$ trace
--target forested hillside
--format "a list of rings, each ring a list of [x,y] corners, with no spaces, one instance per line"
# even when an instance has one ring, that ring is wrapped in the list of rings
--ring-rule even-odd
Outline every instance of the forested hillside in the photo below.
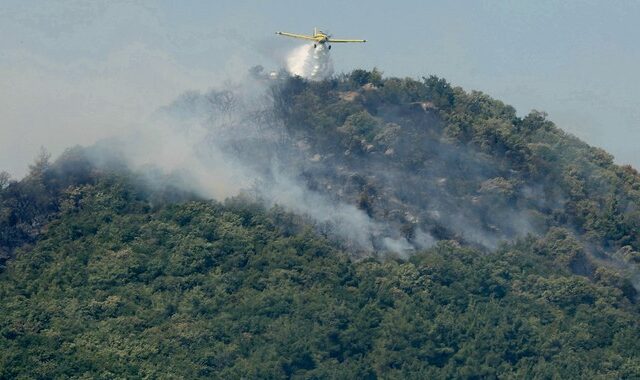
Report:
[[[419,228],[439,239],[454,238],[494,249],[499,241],[524,235],[543,233],[553,226],[566,227],[590,245],[596,255],[610,255],[621,249],[637,251],[640,247],[640,177],[633,167],[613,165],[611,155],[598,148],[591,147],[559,129],[540,112],[534,111],[523,118],[517,117],[514,109],[479,92],[466,93],[461,88],[453,88],[443,79],[431,77],[418,81],[410,79],[382,79],[379,73],[358,70],[341,79],[317,83],[291,78],[274,92],[275,109],[290,135],[308,144],[307,155],[323,164],[309,164],[304,169],[313,184],[324,190],[325,181],[335,194],[357,204],[376,219],[395,219],[404,226],[410,240],[415,229]]]
[[[268,81],[269,106],[250,115],[260,134],[235,133],[225,144],[227,151],[265,178],[280,178],[272,162],[277,161],[306,190],[322,201],[311,205],[318,210],[330,199],[334,208],[350,207],[366,216],[365,239],[346,228],[337,228],[310,209],[264,201],[265,193],[250,191],[224,201],[208,200],[184,187],[180,178],[131,170],[119,159],[96,162],[93,149],[73,148],[52,163],[44,153],[20,182],[0,176],[0,378],[140,378],[632,378],[640,376],[640,314],[637,290],[640,241],[640,178],[635,168],[615,165],[610,155],[562,132],[539,111],[519,118],[513,108],[478,92],[468,93],[436,77],[413,79],[383,78],[379,71],[359,71],[317,83],[289,77]],[[172,111],[203,107],[207,120],[231,122],[228,105],[240,95],[228,90],[185,96],[167,108]]]

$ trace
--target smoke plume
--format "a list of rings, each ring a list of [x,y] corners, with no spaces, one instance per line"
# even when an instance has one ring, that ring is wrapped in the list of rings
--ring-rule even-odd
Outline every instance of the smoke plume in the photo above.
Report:
[[[366,254],[379,251],[390,252],[403,256],[417,248],[427,248],[435,242],[426,232],[417,231],[418,238],[410,243],[395,226],[373,218],[350,202],[340,199],[328,192],[310,188],[305,176],[310,161],[305,150],[298,141],[283,133],[282,125],[271,116],[273,106],[266,96],[269,86],[258,80],[248,80],[239,85],[228,85],[220,90],[212,90],[206,93],[187,92],[157,112],[149,123],[139,126],[127,134],[100,144],[102,152],[124,158],[132,169],[142,173],[160,170],[168,176],[179,180],[174,186],[199,193],[202,197],[222,200],[240,194],[250,195],[268,207],[279,206],[285,210],[302,216],[316,225],[320,232],[341,243],[354,254]]]

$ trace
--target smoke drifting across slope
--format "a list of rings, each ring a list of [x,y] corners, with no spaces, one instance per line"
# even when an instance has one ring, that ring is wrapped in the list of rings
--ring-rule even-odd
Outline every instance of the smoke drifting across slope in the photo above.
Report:
[[[562,194],[550,193],[525,180],[508,162],[469,145],[453,143],[444,137],[445,124],[431,102],[396,101],[388,94],[398,80],[390,78],[378,87],[371,82],[359,83],[357,71],[346,78],[316,83],[296,77],[264,75],[257,66],[250,71],[253,77],[206,92],[187,92],[157,112],[149,123],[139,125],[129,133],[102,144],[95,152],[106,151],[124,158],[133,169],[154,180],[158,168],[170,176],[172,186],[198,192],[205,197],[220,200],[240,194],[247,194],[269,206],[279,205],[287,211],[304,216],[315,223],[319,231],[345,244],[349,252],[360,254],[391,252],[401,255],[432,246],[436,240],[444,239],[494,249],[503,241],[543,233],[564,206]],[[382,95],[392,99],[382,101]]]
[[[183,182],[175,186],[196,191],[204,197],[220,200],[240,194],[249,195],[269,207],[277,205],[290,212],[306,217],[328,236],[336,239],[358,255],[381,251],[392,252],[402,255],[417,248],[425,248],[433,244],[433,239],[426,233],[419,231],[421,239],[411,244],[395,226],[372,218],[354,205],[343,201],[329,193],[310,189],[304,178],[304,173],[309,162],[304,152],[293,138],[285,133],[280,122],[273,115],[273,105],[266,95],[269,88],[265,82],[248,80],[239,85],[231,85],[221,90],[213,90],[206,93],[188,92],[157,112],[152,123],[140,127],[130,134],[101,144],[105,150],[124,158],[132,168],[143,173],[157,168]]]
[[[342,127],[325,132],[326,146],[304,136],[305,127],[299,128],[303,135],[291,130],[276,108],[279,101],[296,106],[291,94],[283,94],[280,85],[296,78],[268,79],[257,70],[252,78],[205,93],[187,92],[157,112],[152,121],[110,145],[136,169],[159,168],[181,180],[183,188],[197,191],[203,196],[220,200],[243,193],[249,193],[269,206],[278,205],[288,211],[308,217],[317,224],[320,230],[346,244],[352,251],[365,253],[390,251],[402,255],[414,250],[430,247],[438,239],[456,239],[492,249],[502,240],[509,240],[537,230],[526,208],[515,209],[510,205],[492,202],[494,189],[487,193],[452,195],[462,187],[479,186],[488,189],[510,188],[512,184],[504,183],[494,161],[469,148],[457,147],[438,140],[436,135],[440,122],[438,116],[415,105],[393,106],[379,109],[378,118],[367,121],[378,125],[374,146],[353,139],[345,152],[344,141],[361,117],[361,112],[353,113]],[[329,62],[328,52],[307,46],[298,50],[302,71],[319,79],[321,63]],[[345,107],[354,99],[348,93],[338,96],[345,97]],[[425,165],[423,169],[415,169],[415,165]]]
[[[319,44],[315,47],[308,44],[299,47],[290,52],[286,59],[287,69],[289,73],[311,80],[321,80],[330,77],[333,73],[333,63],[330,54],[330,50],[323,44]]]

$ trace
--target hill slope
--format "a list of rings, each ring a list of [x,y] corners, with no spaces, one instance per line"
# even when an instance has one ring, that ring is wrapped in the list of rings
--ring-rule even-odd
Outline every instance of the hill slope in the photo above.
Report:
[[[275,96],[276,109],[290,135],[309,144],[306,155],[320,162],[305,164],[302,171],[319,189],[326,189],[325,181],[336,195],[358,204],[376,219],[397,219],[399,223],[412,224],[439,239],[452,237],[493,248],[502,240],[533,233],[543,233],[551,226],[566,226],[587,241],[602,255],[625,246],[637,251],[640,247],[640,212],[640,178],[634,168],[614,166],[611,156],[600,149],[591,147],[557,128],[541,113],[535,111],[523,118],[517,117],[514,109],[479,92],[465,93],[462,89],[450,87],[446,81],[433,77],[418,81],[410,79],[381,79],[375,73],[356,71],[342,81],[307,83],[290,79]]]
[[[617,286],[616,275],[602,270],[593,283],[556,266],[556,257],[579,250],[579,243],[559,230],[545,239],[530,239],[488,255],[448,242],[411,257],[410,261],[353,261],[306,228],[277,227],[291,225],[290,217],[277,210],[266,212],[239,199],[223,205],[202,201],[152,207],[125,182],[106,180],[80,190],[79,206],[66,209],[33,249],[22,250],[0,278],[2,348],[2,377],[114,376],[189,377],[299,377],[454,376],[595,376],[628,377],[640,371],[638,310]]]
[[[291,203],[265,208],[246,195],[217,204],[180,189],[174,177],[152,186],[119,164],[99,165],[89,160],[90,151],[75,148],[52,164],[41,156],[26,179],[1,185],[0,247],[8,260],[0,278],[0,377],[265,377],[344,378],[409,377],[632,377],[640,375],[639,312],[633,285],[638,259],[640,180],[635,169],[613,165],[610,155],[568,136],[537,112],[519,119],[512,108],[479,93],[466,93],[440,79],[384,79],[376,72],[356,71],[345,77],[316,83],[289,77],[271,84],[270,106],[257,117],[266,128],[257,134],[233,133],[225,139],[226,152],[261,174],[264,187],[278,189],[282,168],[312,194],[341,207],[353,206],[367,217],[366,244],[320,220],[310,208],[311,219],[297,214]],[[184,109],[207,100],[207,120],[223,117],[219,101],[233,98],[215,91],[179,99],[170,109]],[[221,139],[220,128],[210,131]]]

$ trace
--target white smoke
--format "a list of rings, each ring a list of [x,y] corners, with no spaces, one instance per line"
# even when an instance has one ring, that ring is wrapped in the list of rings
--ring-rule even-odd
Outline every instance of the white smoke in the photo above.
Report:
[[[329,234],[342,239],[349,247],[369,253],[376,250],[374,241],[379,239],[381,244],[380,248],[406,258],[409,253],[419,249],[428,248],[434,245],[435,241],[432,236],[419,229],[416,232],[416,238],[413,246],[405,237],[399,236],[398,231],[392,231],[388,225],[374,220],[364,212],[353,205],[338,201],[332,200],[325,194],[311,190],[306,186],[293,178],[284,168],[272,168],[270,183],[263,182],[261,188],[257,190],[262,198],[270,205],[279,205],[292,212],[310,217],[317,223],[326,227]]]
[[[277,205],[289,212],[304,216],[316,223],[320,232],[337,239],[357,255],[375,252],[392,252],[402,257],[417,249],[430,247],[435,243],[432,237],[418,229],[412,245],[397,228],[376,220],[355,206],[319,191],[310,189],[300,175],[304,169],[299,164],[300,159],[304,160],[293,139],[282,144],[277,130],[257,116],[266,105],[260,101],[266,88],[251,81],[234,86],[234,92],[213,90],[209,93],[189,92],[158,112],[149,124],[141,125],[110,144],[117,147],[118,155],[126,160],[130,167],[141,172],[166,173],[176,179],[174,186],[194,191],[204,197],[220,200],[240,194],[253,195],[269,207]]]
[[[330,77],[333,73],[333,63],[329,53],[330,51],[326,44],[317,44],[317,46],[309,45],[303,45],[293,50],[288,56],[286,60],[287,69],[289,73],[311,80],[322,80]]]

